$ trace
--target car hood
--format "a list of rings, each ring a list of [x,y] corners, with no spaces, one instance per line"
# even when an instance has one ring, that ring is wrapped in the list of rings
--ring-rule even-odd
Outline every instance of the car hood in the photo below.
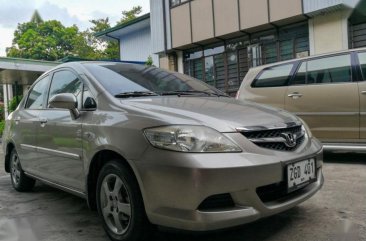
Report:
[[[293,122],[298,120],[295,116],[285,111],[264,105],[247,101],[243,101],[225,97],[185,97],[168,96],[164,97],[142,98],[135,98],[120,100],[125,107],[127,105],[138,111],[141,111],[155,119],[161,119],[163,123],[176,124],[182,124],[203,125],[211,127],[221,132],[232,132],[239,128],[245,127],[276,126],[281,126],[285,123]]]

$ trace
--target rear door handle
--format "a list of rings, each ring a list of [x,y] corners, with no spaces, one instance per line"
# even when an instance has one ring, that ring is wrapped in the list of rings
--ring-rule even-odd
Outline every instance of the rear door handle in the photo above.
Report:
[[[361,91],[361,94],[366,95],[366,91]]]
[[[294,99],[297,99],[303,96],[302,94],[297,92],[292,92],[294,93],[288,94],[288,97],[290,97]]]

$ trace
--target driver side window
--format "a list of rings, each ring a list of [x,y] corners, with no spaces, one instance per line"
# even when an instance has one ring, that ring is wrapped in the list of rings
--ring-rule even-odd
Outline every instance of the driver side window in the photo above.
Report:
[[[43,104],[45,99],[45,93],[47,88],[49,84],[50,77],[47,74],[47,76],[37,82],[34,86],[29,92],[28,98],[25,107],[27,109],[40,109],[44,108]]]
[[[80,79],[72,72],[67,70],[63,70],[55,73],[54,73],[51,84],[49,92],[49,96],[48,101],[55,95],[57,94],[64,93],[69,93],[74,94],[77,100],[79,109],[81,107],[82,99],[82,83]]]

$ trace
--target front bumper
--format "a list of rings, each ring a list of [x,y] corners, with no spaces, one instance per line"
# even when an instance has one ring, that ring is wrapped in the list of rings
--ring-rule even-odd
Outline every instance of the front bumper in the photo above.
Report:
[[[195,154],[161,151],[151,148],[145,154],[142,161],[135,161],[137,174],[144,200],[147,216],[152,223],[167,227],[193,231],[205,231],[225,228],[243,224],[284,211],[295,206],[309,198],[313,195],[322,187],[324,180],[322,172],[322,151],[321,144],[315,139],[307,143],[302,151],[296,153],[284,152],[267,152],[273,155],[249,152],[237,153]],[[288,163],[299,160],[304,160],[311,157],[316,157],[317,169],[317,181],[295,192],[270,201],[261,199],[257,192],[257,188],[274,184],[284,183],[285,177],[285,167]],[[222,194],[229,194],[235,206],[199,210],[200,205],[208,198]]]

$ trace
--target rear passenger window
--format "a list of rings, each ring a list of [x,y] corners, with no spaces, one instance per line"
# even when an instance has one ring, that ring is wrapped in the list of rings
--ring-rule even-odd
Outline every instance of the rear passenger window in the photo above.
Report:
[[[282,86],[286,85],[290,76],[290,74],[294,64],[286,64],[284,65],[276,66],[268,68],[267,68],[263,71],[262,72],[255,82],[254,81],[253,87],[273,87]]]
[[[291,85],[310,84],[336,83],[343,82],[352,82],[351,65],[351,59],[349,54],[346,55],[334,56],[331,57],[312,60],[307,61],[302,63],[299,69],[291,83]]]
[[[366,80],[366,52],[362,53],[358,53],[358,56],[360,64],[361,70],[362,70],[363,80]]]

